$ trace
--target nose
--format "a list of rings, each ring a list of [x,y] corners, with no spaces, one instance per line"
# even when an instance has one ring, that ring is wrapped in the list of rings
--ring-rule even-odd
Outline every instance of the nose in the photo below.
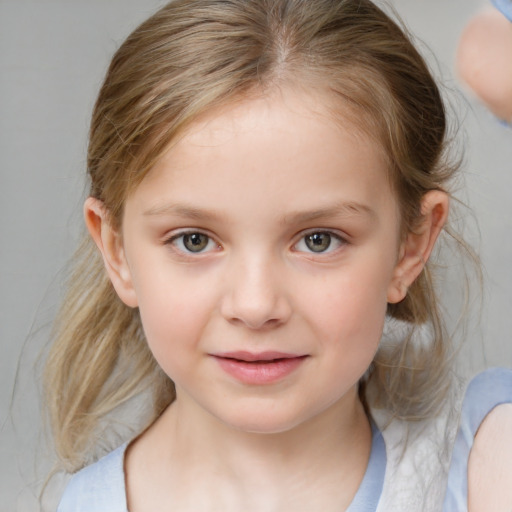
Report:
[[[252,330],[258,330],[272,328],[286,323],[290,316],[292,309],[286,293],[285,281],[279,265],[267,258],[253,256],[238,262],[231,262],[225,284],[226,290],[222,299],[221,310],[223,317],[231,323],[243,325]]]

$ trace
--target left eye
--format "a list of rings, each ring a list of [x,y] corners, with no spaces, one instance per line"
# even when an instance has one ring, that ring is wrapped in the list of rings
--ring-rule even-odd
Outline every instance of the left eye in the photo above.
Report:
[[[203,253],[214,249],[218,245],[210,237],[203,233],[199,232],[191,232],[189,233],[184,233],[173,237],[170,241],[176,248],[182,252],[189,253]]]
[[[319,253],[328,253],[333,251],[343,245],[344,241],[338,236],[330,232],[318,231],[320,232],[312,232],[307,234],[300,239],[298,243],[294,245],[295,250],[302,252]]]

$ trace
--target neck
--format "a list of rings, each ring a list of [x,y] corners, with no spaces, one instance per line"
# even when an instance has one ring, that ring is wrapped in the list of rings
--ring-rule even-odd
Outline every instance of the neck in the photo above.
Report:
[[[250,502],[255,510],[278,510],[295,509],[289,500],[297,500],[298,509],[342,510],[350,503],[364,475],[371,447],[371,428],[355,389],[350,394],[315,417],[285,432],[260,434],[242,431],[225,424],[202,409],[189,407],[187,401],[176,400],[140,441],[145,444],[145,451],[154,457],[151,467],[155,467],[163,461],[166,469],[159,474],[169,474],[169,481],[177,483],[180,489],[185,489],[191,481],[195,486],[199,482],[224,500],[223,510],[242,506],[246,511]],[[308,497],[315,499],[311,509],[303,506]],[[319,507],[320,501],[333,496],[334,500]],[[209,510],[204,502],[196,505],[202,510]],[[207,490],[203,495],[213,495]]]
[[[235,468],[238,476],[244,465],[249,465],[249,475],[253,475],[260,464],[264,474],[269,475],[269,469],[288,464],[294,467],[299,461],[304,460],[309,466],[314,459],[337,458],[337,454],[346,453],[353,447],[355,438],[359,438],[362,430],[369,430],[369,423],[362,406],[357,397],[347,397],[341,402],[334,404],[322,413],[309,420],[283,432],[271,433],[257,433],[244,431],[227,425],[203,410],[180,404],[179,400],[166,411],[166,429],[177,441],[175,445],[182,447],[189,455],[194,452],[198,453],[204,462],[206,456],[217,463],[221,461],[226,468]]]

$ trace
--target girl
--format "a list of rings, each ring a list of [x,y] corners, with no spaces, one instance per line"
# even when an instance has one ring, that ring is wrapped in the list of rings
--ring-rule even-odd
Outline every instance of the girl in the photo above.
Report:
[[[507,512],[512,510],[512,490],[510,486],[512,479],[512,369],[495,368],[478,375],[468,386],[462,409],[460,424],[453,451],[444,506],[445,511],[457,510]],[[492,0],[496,9],[488,8],[472,19],[462,35],[458,52],[459,71],[461,76],[490,110],[506,123],[512,122],[512,23],[512,0]]]
[[[439,91],[424,61],[398,26],[369,0],[175,0],[136,29],[114,56],[96,104],[91,125],[88,164],[90,195],[83,210],[90,235],[79,250],[76,269],[56,327],[56,339],[47,364],[45,392],[58,453],[66,470],[74,471],[88,464],[114,428],[112,413],[126,413],[136,432],[124,435],[120,448],[74,475],[61,500],[59,511],[126,511],[439,510],[444,492],[446,459],[443,447],[445,420],[436,418],[447,391],[447,341],[427,260],[448,216],[448,183],[456,169],[445,158],[446,118]],[[153,398],[145,412],[130,408],[131,398],[149,388]]]
[[[447,512],[454,511],[484,512],[490,510],[497,512],[509,512],[512,507],[512,492],[510,488],[512,473],[512,369],[494,368],[482,373],[473,379],[467,389],[463,404],[459,429],[454,446],[443,510]]]

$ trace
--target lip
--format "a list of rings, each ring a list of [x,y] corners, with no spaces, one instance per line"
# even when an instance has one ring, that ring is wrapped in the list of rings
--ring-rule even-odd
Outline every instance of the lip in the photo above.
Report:
[[[283,379],[295,371],[304,361],[309,356],[271,351],[267,351],[258,353],[254,353],[246,351],[238,351],[216,354],[211,354],[225,373],[245,384],[254,385],[261,385],[274,383]]]

